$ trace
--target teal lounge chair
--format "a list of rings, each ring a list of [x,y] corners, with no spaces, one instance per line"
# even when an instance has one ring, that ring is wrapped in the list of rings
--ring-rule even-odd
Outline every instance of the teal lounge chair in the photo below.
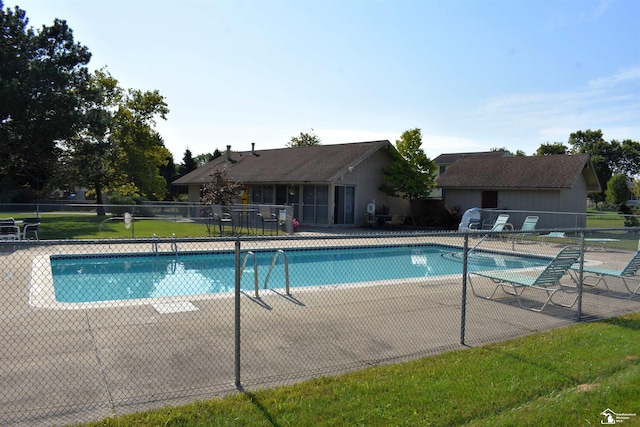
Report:
[[[640,281],[640,277],[637,273],[640,269],[640,241],[639,244],[639,248],[631,258],[624,268],[617,270],[595,266],[591,267],[587,265],[583,266],[583,285],[593,287],[595,287],[602,282],[606,289],[607,293],[612,293],[606,279],[609,278],[613,278],[620,279],[623,283],[628,293],[630,298],[637,294],[640,289],[640,283],[632,291],[628,283],[628,280],[636,280]],[[592,279],[596,279],[595,282],[589,283],[587,280],[591,281]],[[571,269],[575,271],[579,271],[578,267]]]
[[[504,230],[506,228],[513,230],[513,228],[512,224],[508,223],[509,215],[507,214],[500,214],[492,226],[489,230],[489,232],[500,232]]]
[[[534,233],[539,217],[537,216],[527,216],[524,221],[522,226],[517,234],[513,234],[514,242],[518,238],[522,242],[526,236],[531,235]]]
[[[496,292],[500,287],[507,295],[515,296],[520,307],[538,312],[542,311],[549,303],[568,308],[572,307],[578,299],[577,287],[562,284],[560,280],[580,258],[580,249],[576,247],[566,247],[556,255],[538,276],[529,275],[514,271],[489,271],[469,272],[467,276],[473,293],[477,297],[490,300],[494,299]],[[522,305],[521,296],[526,289],[532,289],[542,291],[546,294],[546,301],[539,307],[530,307]],[[489,279],[496,285],[491,296],[480,295],[475,289],[472,277]],[[553,297],[559,291],[566,293],[575,293],[576,295],[571,304],[560,303],[553,301]]]
[[[486,234],[469,250],[469,254],[473,251],[486,239],[490,236],[496,233],[502,232],[506,228],[513,230],[513,225],[507,222],[510,215],[506,214],[500,214],[489,231],[485,230]]]

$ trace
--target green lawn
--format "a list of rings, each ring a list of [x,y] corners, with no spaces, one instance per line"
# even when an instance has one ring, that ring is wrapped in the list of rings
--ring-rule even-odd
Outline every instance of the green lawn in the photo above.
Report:
[[[108,216],[98,216],[94,213],[81,214],[73,213],[66,214],[54,213],[40,213],[42,221],[39,232],[41,239],[53,240],[60,239],[90,239],[133,238],[151,238],[154,234],[160,237],[170,237],[174,234],[178,237],[209,237],[209,232],[205,224],[191,221],[179,217],[162,219],[156,217],[136,219],[132,228],[126,229],[122,219],[112,219]],[[598,212],[598,215],[589,216],[587,222],[587,228],[624,228],[624,220],[615,212]],[[35,215],[32,214],[0,214],[0,217],[13,217],[18,220]],[[256,229],[249,230],[245,227],[241,230],[236,230],[237,234],[247,235],[256,234]],[[211,235],[219,236],[219,231],[214,225],[211,230]],[[224,230],[226,235],[232,234],[229,227]]]
[[[159,237],[170,237],[174,234],[178,237],[208,237],[209,233],[206,224],[180,219],[138,218],[129,229],[125,228],[122,218],[114,218],[107,216],[98,216],[94,214],[56,214],[42,213],[41,218],[41,224],[39,228],[39,237],[45,240],[68,239],[101,239],[124,238],[149,238],[155,235]],[[215,224],[211,229],[211,235],[219,236],[219,230]],[[14,215],[14,219],[23,219],[31,215]],[[244,228],[242,234],[255,234],[255,230],[250,231]],[[231,227],[226,227],[224,231],[225,235],[231,234]]]
[[[479,348],[456,351],[407,363],[381,366],[335,377],[321,378],[290,386],[233,395],[183,406],[113,418],[86,425],[95,426],[355,426],[530,426],[534,425],[565,426],[598,425],[604,418],[599,414],[608,408],[618,413],[637,413],[623,425],[640,426],[640,313],[600,322],[576,324],[565,328]]]

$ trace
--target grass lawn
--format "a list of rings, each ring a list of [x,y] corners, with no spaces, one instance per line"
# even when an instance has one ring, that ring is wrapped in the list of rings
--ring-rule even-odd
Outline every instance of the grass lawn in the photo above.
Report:
[[[159,237],[170,237],[174,234],[178,237],[210,237],[205,223],[189,221],[153,218],[137,218],[130,229],[125,228],[123,219],[112,219],[108,216],[98,216],[94,214],[57,214],[42,213],[41,218],[41,224],[39,228],[39,237],[44,240],[71,239],[98,239],[131,238],[151,238],[154,234]],[[219,230],[216,223],[211,228],[211,234],[219,237]],[[255,230],[248,230],[244,227],[241,234],[246,235],[255,234]],[[231,227],[227,226],[224,230],[225,235],[231,234]],[[23,216],[16,215],[14,219],[23,219]]]
[[[80,214],[40,213],[42,221],[39,231],[40,238],[46,240],[69,239],[102,239],[125,238],[151,238],[154,234],[160,237],[170,237],[174,234],[178,237],[209,237],[209,232],[205,224],[174,218],[137,218],[132,228],[126,229],[122,219],[113,219],[109,216],[98,216],[94,213]],[[587,228],[624,228],[624,220],[615,212],[597,212],[598,214],[587,217]],[[245,228],[241,230],[236,230],[236,234],[247,235],[256,235],[258,230]],[[13,217],[18,220],[35,215],[5,214],[0,213],[0,217]],[[217,225],[211,225],[211,236],[219,236]],[[229,226],[224,231],[225,235],[232,234]],[[268,235],[270,230],[265,230]]]
[[[617,413],[638,413],[625,422],[624,426],[640,426],[640,313],[598,322],[577,324],[565,328],[478,348],[457,351],[402,364],[380,366],[340,376],[317,379],[290,386],[233,395],[177,407],[107,419],[87,426],[300,426],[313,425],[336,426],[460,426],[529,426],[534,425],[567,426],[596,425],[605,419],[600,413],[609,408]]]

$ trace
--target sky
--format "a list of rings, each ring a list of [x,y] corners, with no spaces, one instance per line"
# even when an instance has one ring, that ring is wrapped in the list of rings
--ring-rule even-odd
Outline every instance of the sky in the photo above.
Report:
[[[485,151],[502,147],[532,155],[542,143],[566,143],[572,131],[601,129],[606,140],[640,139],[640,0],[316,0],[3,0],[5,8],[17,5],[25,11],[33,28],[52,24],[55,18],[66,20],[77,42],[88,47],[92,55],[90,70],[106,68],[123,88],[158,92],[164,96],[170,111],[166,121],[159,119],[156,127],[177,164],[182,162],[186,148],[195,156],[231,146],[233,151],[255,150],[281,148],[301,132],[316,134],[324,145],[389,139],[394,144],[406,130],[421,128],[423,151],[432,159],[443,153]]]

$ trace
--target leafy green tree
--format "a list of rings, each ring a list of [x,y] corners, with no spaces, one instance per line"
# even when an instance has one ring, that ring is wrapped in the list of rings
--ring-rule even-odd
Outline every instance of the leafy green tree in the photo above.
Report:
[[[604,140],[603,135],[601,130],[588,130],[586,131],[578,131],[570,134],[569,141],[569,145],[572,146],[571,153],[586,153],[590,154],[591,160],[594,166],[595,171],[599,181],[604,187],[612,176],[612,170],[608,161],[614,157],[614,153],[611,144]],[[601,202],[605,200],[604,191],[597,194],[590,194],[589,197],[596,202]]]
[[[625,174],[619,174],[615,175],[608,181],[607,186],[605,193],[607,202],[613,205],[617,205],[624,204],[631,198],[631,191],[629,187],[629,183]]]
[[[413,200],[427,197],[435,186],[435,177],[436,165],[429,159],[421,148],[422,141],[420,128],[415,128],[404,132],[396,143],[396,150],[389,150],[394,159],[387,169],[382,171],[385,182],[380,186],[380,190],[391,197],[400,197],[404,199]],[[415,219],[411,211],[412,220],[415,225]]]
[[[205,153],[197,155],[194,159],[196,163],[197,167],[203,166],[204,165],[209,162],[223,155],[222,154],[218,149],[215,149],[213,153]]]
[[[154,128],[156,115],[164,119],[168,111],[164,98],[157,92],[144,92],[132,89],[125,91],[118,86],[118,81],[105,70],[98,70],[92,77],[83,98],[83,127],[71,138],[66,142],[66,164],[68,171],[67,177],[73,184],[86,186],[95,190],[98,205],[102,203],[102,193],[108,190],[123,196],[153,198],[162,200],[167,193],[167,182],[160,170],[168,165],[171,154],[165,147],[161,137]]]
[[[621,173],[625,174],[629,177],[637,176],[640,175],[640,142],[627,139],[621,143],[612,139],[611,144],[619,147],[620,153],[619,159],[617,163],[613,165],[613,168],[616,173]]]
[[[568,149],[563,143],[556,142],[552,143],[544,143],[540,145],[536,152],[536,156],[554,155],[558,155],[567,154]]]
[[[291,148],[296,147],[321,145],[321,141],[319,137],[314,133],[313,127],[310,133],[300,132],[300,134],[291,138],[290,142],[287,143],[287,147]]]
[[[115,185],[125,185],[135,184],[141,195],[162,200],[166,193],[166,181],[159,173],[159,167],[166,165],[170,153],[164,145],[162,138],[155,129],[155,120],[157,116],[165,120],[169,110],[164,99],[157,90],[143,92],[139,90],[129,89],[118,109],[114,115],[114,124],[111,135],[118,147],[118,157],[117,162],[120,173]]]
[[[213,160],[213,154],[211,153],[204,153],[197,155],[194,159],[196,163],[197,167],[204,165],[212,160]]]
[[[95,192],[97,204],[102,205],[104,193],[117,177],[117,143],[111,136],[111,130],[114,124],[113,119],[113,112],[121,102],[123,95],[117,81],[104,69],[95,72],[91,77],[83,98],[82,113],[82,126],[75,135],[67,140],[64,156],[66,173],[61,177],[61,181],[72,185],[92,188]],[[104,208],[98,207],[98,215],[104,215]]]
[[[233,203],[234,198],[239,197],[242,190],[242,184],[232,179],[228,176],[228,172],[226,168],[218,168],[213,171],[211,175],[211,180],[203,185],[201,189],[201,195],[200,200],[203,205],[227,205]]]
[[[55,19],[52,26],[44,26],[37,31],[28,26],[26,12],[18,7],[5,9],[0,0],[0,103],[0,159],[0,181],[9,180],[37,192],[44,190],[52,184],[50,179],[58,174],[62,149],[59,142],[72,137],[77,131],[82,119],[80,111],[81,93],[89,78],[87,66],[91,56],[86,47],[74,42],[72,31],[63,20]]]

